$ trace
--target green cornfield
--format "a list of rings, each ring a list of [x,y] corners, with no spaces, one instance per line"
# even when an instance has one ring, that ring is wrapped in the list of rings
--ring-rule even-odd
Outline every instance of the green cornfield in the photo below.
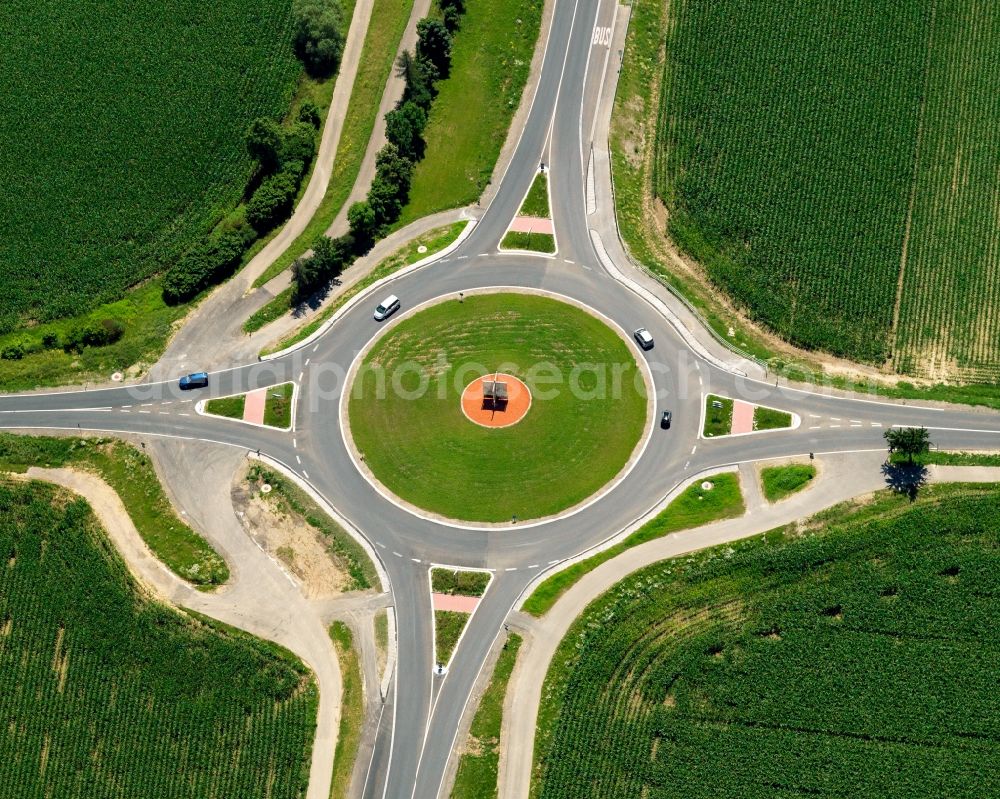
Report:
[[[301,68],[292,51],[291,0],[241,0],[110,3],[100,1],[10,0],[0,7],[0,80],[6,101],[0,119],[0,324],[0,333],[26,322],[75,315],[119,297],[125,289],[162,270],[239,201],[252,169],[241,138],[250,120],[262,116],[280,117],[286,112]]]
[[[950,797],[1000,796],[1000,718],[996,689],[1000,651],[1000,490],[995,486],[943,486],[923,489],[915,505],[900,495],[879,495],[871,504],[830,510],[804,525],[657,564],[631,575],[589,606],[560,645],[546,678],[540,711],[532,796],[538,799],[643,797],[647,799],[740,797],[744,799],[803,796]]]
[[[0,794],[19,799],[133,797],[148,799],[223,797],[293,799],[305,795],[318,695],[314,681],[302,663],[277,647],[232,630],[183,615],[152,600],[136,585],[84,500],[46,483],[0,480],[0,672],[3,676],[0,703]]]
[[[924,377],[980,381],[996,379],[1000,360],[1000,228],[997,224],[1000,117],[1000,17],[990,5],[964,0],[888,0],[875,8],[862,0],[759,3],[678,1],[670,3],[652,185],[667,207],[667,232],[749,315],[794,343]]]

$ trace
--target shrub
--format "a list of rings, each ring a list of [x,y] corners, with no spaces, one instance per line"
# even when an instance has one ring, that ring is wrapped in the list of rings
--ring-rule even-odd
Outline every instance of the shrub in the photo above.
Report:
[[[292,174],[283,171],[266,178],[256,190],[246,207],[246,220],[257,232],[264,232],[272,228],[290,209],[298,187],[296,177]]]
[[[310,125],[315,129],[320,128],[321,118],[320,111],[317,105],[310,101],[306,101],[300,106],[297,117],[298,121]]]
[[[209,286],[231,273],[238,264],[246,246],[255,237],[253,231],[244,226],[234,229],[214,239],[206,240],[198,244],[186,253],[165,275],[163,287],[163,298],[169,304],[175,304],[192,298]]]
[[[296,53],[312,76],[322,77],[331,75],[338,69],[344,44],[342,10],[337,0],[295,0],[293,7],[294,23],[294,42]]]
[[[306,122],[300,121],[295,123],[281,133],[281,140],[278,158],[280,170],[300,175],[304,173],[306,165],[310,164],[315,155],[315,128]]]
[[[243,137],[249,155],[256,161],[264,171],[271,171],[277,166],[282,144],[283,136],[280,126],[275,120],[268,118],[259,118],[252,121]]]

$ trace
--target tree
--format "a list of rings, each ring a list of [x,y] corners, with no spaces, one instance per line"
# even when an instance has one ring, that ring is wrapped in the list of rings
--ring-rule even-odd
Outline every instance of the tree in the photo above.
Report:
[[[417,24],[418,41],[416,47],[416,55],[418,60],[425,59],[433,65],[441,77],[447,77],[450,67],[452,39],[450,32],[442,21],[430,18],[423,18]]]
[[[442,12],[445,25],[450,32],[454,32],[459,27],[461,15],[464,13],[465,7],[464,0],[438,0],[438,5]]]
[[[399,187],[391,183],[381,176],[377,174],[369,190],[367,197],[368,203],[371,207],[375,217],[375,230],[379,231],[384,226],[393,222],[398,218],[402,208],[402,204],[399,195]]]
[[[367,252],[374,242],[377,224],[374,211],[367,201],[353,203],[348,212],[348,220],[350,228],[350,234],[353,238],[355,252],[362,253]]]
[[[304,173],[307,166],[312,160],[315,154],[315,128],[304,122],[296,122],[287,129],[282,131],[278,160],[281,171],[292,173],[299,177]]]
[[[380,150],[376,157],[376,173],[383,180],[397,188],[397,196],[403,201],[407,196],[411,182],[414,165],[411,160],[401,155],[397,147],[392,142],[387,142]]]
[[[888,445],[890,455],[898,453],[906,455],[909,463],[913,463],[914,456],[922,454],[928,451],[930,447],[929,433],[926,428],[907,427],[909,428],[890,428],[883,433]]]
[[[428,110],[434,97],[434,84],[439,77],[436,68],[426,60],[416,58],[410,51],[405,50],[399,54],[396,65],[397,76],[405,80],[405,85],[402,102],[412,101],[423,109]]]
[[[385,115],[387,140],[394,145],[400,155],[414,162],[420,159],[423,155],[424,145],[422,134],[427,118],[426,113],[423,108],[411,101],[407,101]]]
[[[344,45],[342,10],[337,0],[295,0],[293,5],[294,27],[294,44],[296,53],[310,74],[316,77],[325,77],[333,74],[338,69]]]
[[[258,118],[253,120],[244,135],[244,139],[247,150],[251,157],[258,162],[261,168],[266,171],[271,171],[277,166],[283,141],[283,136],[280,126],[271,118]]]
[[[294,284],[294,299],[298,302],[308,297],[325,284],[338,276],[353,258],[353,239],[349,234],[335,238],[320,236],[314,244],[312,253],[309,257],[299,258],[292,265],[292,276]]]

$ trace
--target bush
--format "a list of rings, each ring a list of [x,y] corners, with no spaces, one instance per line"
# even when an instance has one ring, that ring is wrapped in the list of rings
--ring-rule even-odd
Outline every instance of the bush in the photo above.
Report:
[[[73,351],[80,352],[85,347],[100,347],[113,343],[121,338],[124,332],[124,326],[119,321],[111,319],[97,320],[89,319],[72,326],[64,337],[63,348],[69,352]]]
[[[315,128],[306,122],[301,121],[293,124],[286,130],[282,131],[279,155],[279,167],[281,171],[302,175],[305,170],[305,166],[311,162],[315,155]]]
[[[260,166],[262,170],[269,172],[276,168],[282,145],[283,135],[279,124],[271,118],[259,118],[252,121],[243,137],[248,153]]]
[[[310,101],[306,101],[300,106],[297,117],[298,121],[310,125],[315,129],[320,128],[321,118],[320,111],[317,105]]]
[[[337,0],[295,0],[293,5],[294,25],[294,44],[296,52],[310,74],[317,77],[331,76],[338,69],[344,43],[342,10]]]
[[[203,241],[187,252],[165,275],[163,287],[163,298],[169,304],[175,304],[192,298],[209,286],[231,273],[238,264],[246,247],[255,236],[252,230],[244,226],[232,230],[216,238]]]
[[[298,181],[293,174],[283,171],[266,178],[256,190],[246,207],[246,220],[257,231],[263,233],[270,229],[287,214],[290,209],[298,187]]]

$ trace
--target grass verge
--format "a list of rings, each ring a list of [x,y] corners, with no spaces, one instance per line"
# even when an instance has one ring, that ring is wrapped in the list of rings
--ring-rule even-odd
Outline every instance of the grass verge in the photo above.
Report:
[[[242,394],[236,396],[213,399],[207,401],[204,409],[206,413],[224,417],[242,420],[244,414],[246,394]]]
[[[334,162],[328,189],[315,213],[304,230],[289,246],[254,282],[254,287],[260,287],[289,267],[294,260],[308,251],[319,236],[324,234],[337,216],[354,187],[377,117],[378,109],[387,81],[391,74],[396,54],[412,8],[413,0],[375,0]]]
[[[499,747],[506,690],[522,641],[521,636],[510,634],[497,661],[490,683],[481,699],[470,729],[470,739],[459,762],[451,799],[496,799],[498,786]]]
[[[431,588],[434,593],[479,597],[484,594],[492,576],[485,572],[432,568],[431,573]]]
[[[805,488],[816,475],[816,468],[811,464],[791,464],[780,466],[763,468],[760,473],[762,490],[765,498],[771,504]]]
[[[328,631],[336,651],[341,673],[342,687],[340,702],[340,723],[334,758],[330,797],[334,799],[348,795],[352,773],[360,742],[364,719],[364,699],[362,675],[360,661],[353,643],[353,636],[349,627],[342,622],[334,621]]]
[[[538,585],[522,606],[522,610],[534,616],[540,616],[547,612],[564,593],[584,575],[630,548],[680,530],[698,527],[708,523],[743,515],[745,507],[738,476],[734,473],[723,473],[707,478],[713,484],[710,490],[703,489],[700,481],[689,486],[660,513],[621,542],[565,569],[554,574]]]
[[[289,429],[292,423],[294,388],[294,383],[289,382],[277,386],[268,388],[265,402],[264,421],[265,425],[281,429]]]
[[[912,458],[914,463],[924,465],[986,466],[1000,466],[1000,453],[985,453],[932,450]],[[907,456],[896,453],[892,455],[890,460],[894,463],[904,463],[908,462]]]
[[[245,333],[250,334],[258,330],[289,312],[291,305],[294,287],[290,286],[275,296],[262,307],[252,314],[244,323],[242,328]]]
[[[427,144],[425,156],[416,166],[407,204],[396,227],[401,227],[423,216],[476,201],[489,181],[523,92],[540,27],[543,0],[466,0],[460,27],[453,40],[450,76],[441,82],[423,135]]]
[[[532,796],[541,798],[586,795],[638,796],[652,780],[664,796],[772,796],[775,774],[797,794],[888,796],[905,783],[909,797],[996,795],[1000,790],[995,745],[968,747],[968,741],[994,704],[994,662],[1000,643],[992,632],[1000,619],[1000,602],[982,591],[1000,558],[994,545],[1000,499],[997,486],[928,486],[913,503],[907,495],[881,491],[866,504],[846,503],[802,523],[641,568],[594,601],[572,626],[550,664],[539,707]],[[963,686],[943,700],[940,686]]]
[[[17,471],[26,471],[28,467],[54,468],[71,467],[85,469],[95,473],[105,480],[118,494],[139,533],[154,555],[176,574],[200,587],[211,587],[228,581],[229,571],[224,561],[201,536],[180,520],[165,493],[148,456],[130,444],[110,438],[64,438],[24,436],[0,432],[0,468]]]
[[[756,431],[790,428],[792,424],[792,416],[789,412],[758,406],[754,409],[753,422],[753,429]]]
[[[358,543],[323,510],[318,506],[306,492],[280,474],[260,464],[253,464],[248,474],[248,480],[255,483],[267,483],[273,487],[268,497],[283,503],[285,512],[293,512],[304,518],[306,522],[321,533],[327,542],[331,556],[350,579],[346,590],[365,590],[378,586],[379,582],[375,567],[362,546]]]
[[[512,231],[508,231],[501,242],[501,249],[525,250],[551,254],[555,253],[555,236],[547,233],[535,233]]]
[[[380,280],[435,253],[444,249],[456,240],[469,222],[460,221],[434,229],[418,237],[389,256],[381,262],[368,274],[349,287],[311,321],[280,339],[277,344],[263,349],[260,354],[265,355],[282,350],[295,344],[313,334],[331,317],[352,298]]]
[[[703,434],[706,438],[717,436],[730,435],[734,401],[731,399],[709,394],[706,398]]]
[[[444,665],[449,663],[455,647],[469,618],[469,614],[460,612],[450,611],[434,610],[435,626],[435,662]]]

